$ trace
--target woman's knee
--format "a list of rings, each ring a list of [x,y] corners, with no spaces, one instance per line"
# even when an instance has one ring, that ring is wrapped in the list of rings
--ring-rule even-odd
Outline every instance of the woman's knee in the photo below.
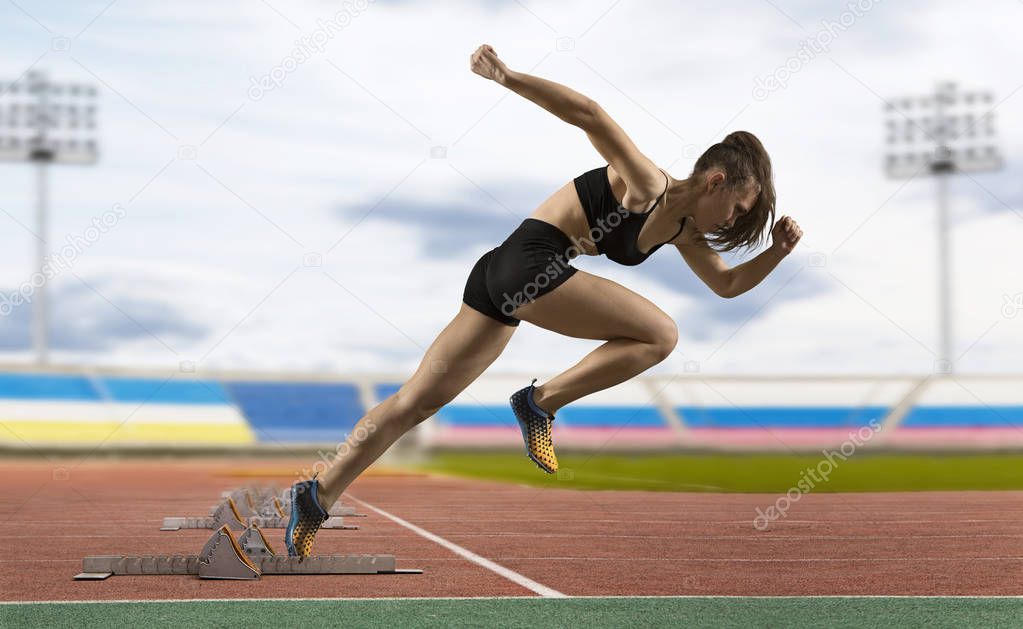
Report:
[[[394,415],[407,425],[413,426],[424,421],[438,412],[449,400],[435,393],[420,392],[415,390],[406,390],[402,388],[393,395],[393,405]]]
[[[679,333],[676,323],[668,316],[664,315],[649,329],[650,334],[645,343],[650,347],[650,351],[655,361],[659,363],[664,360],[670,355],[677,345]]]

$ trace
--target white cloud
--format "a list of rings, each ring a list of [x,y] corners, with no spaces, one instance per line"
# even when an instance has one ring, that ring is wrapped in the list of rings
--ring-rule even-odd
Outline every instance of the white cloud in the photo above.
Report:
[[[523,7],[518,3],[386,3],[379,0],[261,101],[247,100],[248,81],[277,65],[335,4],[312,2],[278,6],[299,29],[261,3],[145,5],[116,4],[72,45],[72,56],[132,102],[102,89],[102,163],[89,169],[54,168],[53,237],[77,232],[114,203],[125,203],[130,215],[79,261],[82,277],[105,278],[116,299],[173,299],[208,336],[184,341],[177,352],[197,360],[230,331],[205,361],[209,366],[407,372],[457,309],[462,285],[479,252],[442,259],[423,254],[423,232],[391,221],[363,220],[319,268],[301,268],[267,299],[268,293],[312,251],[323,252],[355,223],[338,219],[337,207],[359,204],[369,209],[383,198],[480,207],[525,217],[543,197],[514,195],[515,188],[552,191],[601,160],[584,136],[534,105],[468,72],[468,56],[479,43],[489,42],[512,67],[556,80],[599,100],[651,158],[680,177],[687,173],[698,151],[737,127],[761,136],[775,162],[780,212],[799,219],[807,236],[784,270],[797,268],[811,250],[828,253],[828,267],[817,272],[826,289],[812,296],[782,293],[748,323],[703,321],[697,314],[745,305],[707,307],[709,298],[677,294],[637,269],[580,261],[648,297],[677,317],[682,336],[677,354],[654,370],[679,371],[686,360],[700,360],[704,371],[926,371],[932,356],[891,321],[931,348],[937,345],[933,182],[890,182],[881,175],[881,97],[923,93],[945,77],[1010,98],[998,109],[998,124],[1013,170],[1023,141],[1017,78],[1004,71],[1004,60],[1021,56],[1014,25],[1023,7],[1010,2],[977,9],[960,3],[879,3],[764,102],[752,101],[753,81],[778,67],[843,7],[778,3],[804,30],[765,2],[734,9],[713,3],[690,4],[683,15],[673,3],[618,3],[580,38],[606,7],[581,2]],[[961,351],[999,320],[966,356],[962,367],[985,371],[1016,370],[1022,317],[998,320],[1002,293],[1018,292],[1018,248],[1023,222],[977,187],[954,186],[956,302],[957,345]],[[493,369],[529,372],[571,365],[596,343],[558,337],[524,324]],[[15,78],[51,44],[47,33],[9,6],[3,10],[4,76]],[[23,280],[30,273],[31,243],[24,232],[0,213],[1,279],[6,286]],[[6,165],[0,170],[1,208],[31,227],[34,183],[27,167]],[[74,359],[136,364],[178,360],[140,340],[122,340],[110,351]],[[104,6],[68,4],[49,8],[38,17],[56,32],[76,32]],[[57,79],[96,81],[68,56],[50,51],[41,63]],[[129,205],[128,201],[186,145],[200,145],[196,161],[175,161]],[[448,161],[424,160],[433,144],[448,146]],[[554,52],[558,36],[574,37],[574,51]],[[745,299],[758,304],[771,295],[762,287]],[[323,275],[325,270],[350,289],[357,299]],[[711,335],[686,334],[695,325],[705,326]]]

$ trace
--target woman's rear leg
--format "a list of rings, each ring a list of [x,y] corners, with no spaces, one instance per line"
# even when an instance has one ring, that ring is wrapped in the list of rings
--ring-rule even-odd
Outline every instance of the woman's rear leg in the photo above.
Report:
[[[397,439],[419,423],[428,418],[457,396],[499,357],[516,329],[486,316],[463,303],[458,313],[431,344],[416,371],[398,391],[370,410],[353,428],[346,448],[342,448],[330,467],[318,476],[320,504],[327,510],[355,478],[386,451]]]
[[[562,407],[585,396],[626,381],[665,359],[677,345],[678,331],[674,321],[649,300],[617,283],[582,271],[576,271],[570,278],[554,290],[515,309],[514,317],[567,336],[606,341],[574,365],[534,390],[534,400],[538,406],[552,414]]]

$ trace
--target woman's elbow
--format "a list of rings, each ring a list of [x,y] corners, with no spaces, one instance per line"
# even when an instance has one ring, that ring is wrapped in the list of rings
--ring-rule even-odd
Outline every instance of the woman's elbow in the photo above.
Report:
[[[734,276],[730,273],[722,273],[721,277],[712,288],[717,295],[724,298],[729,299],[733,298],[740,294],[743,292],[737,288]]]
[[[607,115],[598,103],[591,99],[587,99],[578,115],[578,119],[575,124],[580,128],[587,131],[596,128],[602,117]]]

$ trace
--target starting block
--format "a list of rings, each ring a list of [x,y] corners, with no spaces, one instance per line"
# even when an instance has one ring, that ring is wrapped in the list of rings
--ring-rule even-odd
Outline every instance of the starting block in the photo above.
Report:
[[[208,579],[253,580],[265,575],[332,574],[422,574],[420,569],[396,569],[394,555],[327,555],[303,557],[280,556],[274,553],[261,529],[255,525],[248,526],[236,540],[229,527],[225,525],[216,530],[203,547],[199,555],[115,556],[88,556],[83,559],[83,572],[75,576],[74,580],[103,580],[116,575],[195,575]]]
[[[282,517],[290,511],[290,488],[282,490],[272,488],[250,487],[223,492],[221,496],[224,500],[229,498],[234,500],[237,509],[243,517],[262,516],[270,516],[279,513]],[[340,516],[365,517],[365,514],[358,514],[355,508],[336,503],[329,510],[329,516]],[[216,507],[212,507],[211,514]]]
[[[357,512],[355,507],[343,505],[340,501],[332,505],[328,511],[328,515],[333,516],[366,517],[366,514]],[[278,500],[286,513],[290,511],[291,505],[290,488],[282,491],[278,498]]]
[[[174,531],[182,529],[219,529],[224,526],[237,531],[241,531],[251,524],[265,528],[283,529],[287,527],[289,510],[285,510],[279,502],[272,506],[272,511],[246,517],[233,498],[228,497],[207,517],[165,517],[160,530],[165,531]],[[329,529],[354,530],[359,526],[344,525],[341,516],[332,516],[323,522],[320,528]]]
[[[233,498],[237,501],[246,494],[258,503],[262,502],[271,497],[280,493],[280,490],[272,486],[265,486],[252,485],[244,487],[221,492],[221,498]]]

